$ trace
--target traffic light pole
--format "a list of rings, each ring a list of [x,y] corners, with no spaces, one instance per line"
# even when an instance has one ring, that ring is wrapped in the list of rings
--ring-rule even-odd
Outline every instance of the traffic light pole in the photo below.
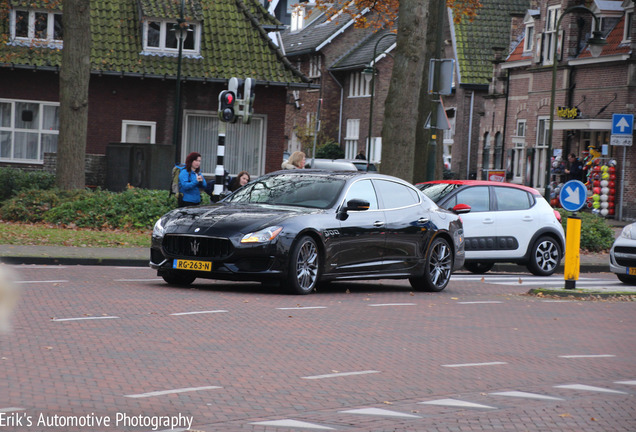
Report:
[[[225,144],[226,132],[227,126],[225,121],[220,121],[218,128],[217,153],[217,161],[215,169],[215,182],[213,192],[213,196],[219,197],[225,188],[225,175],[224,162]]]

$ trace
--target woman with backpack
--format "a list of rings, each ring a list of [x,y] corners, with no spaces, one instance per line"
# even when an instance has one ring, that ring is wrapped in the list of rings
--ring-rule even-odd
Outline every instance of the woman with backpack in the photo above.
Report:
[[[198,152],[192,152],[186,157],[185,166],[179,175],[179,190],[181,194],[181,198],[178,204],[179,207],[198,205],[201,203],[201,193],[207,186],[205,178],[200,174],[201,156]]]

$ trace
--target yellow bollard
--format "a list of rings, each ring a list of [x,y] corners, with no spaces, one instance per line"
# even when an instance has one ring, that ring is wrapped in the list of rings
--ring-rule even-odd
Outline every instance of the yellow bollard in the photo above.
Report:
[[[580,273],[580,247],[581,225],[581,219],[576,216],[570,216],[567,221],[566,245],[564,269],[565,289],[574,289]]]

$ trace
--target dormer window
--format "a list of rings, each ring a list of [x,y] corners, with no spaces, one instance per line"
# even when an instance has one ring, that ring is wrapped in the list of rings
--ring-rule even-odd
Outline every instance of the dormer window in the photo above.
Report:
[[[184,38],[182,49],[183,54],[199,54],[200,50],[201,26],[196,23],[190,23],[183,25],[181,31],[176,20],[149,19],[144,22],[144,51],[150,53],[177,54],[179,49],[178,38],[180,30],[183,34]]]
[[[625,9],[625,18],[623,39],[623,43],[627,43],[631,41],[632,37],[631,36],[633,31],[634,21],[634,2],[632,1],[624,0],[623,6]]]
[[[58,47],[62,45],[63,41],[63,37],[62,16],[61,12],[55,12],[39,10],[15,9],[11,11],[11,37],[17,43],[52,45]]]
[[[525,27],[524,44],[524,52],[530,52],[534,50],[535,43],[534,42],[536,36],[535,27],[535,16],[539,16],[539,10],[528,10],[525,15],[523,23]]]
[[[552,6],[547,9],[546,23],[544,32],[543,57],[543,64],[548,65],[552,64],[554,60],[553,57],[554,56],[555,44],[557,44],[558,34],[557,24],[560,14],[560,6]]]
[[[305,10],[304,6],[300,5],[293,8],[292,12],[291,17],[290,29],[292,32],[301,30],[303,28],[303,24],[305,17]]]

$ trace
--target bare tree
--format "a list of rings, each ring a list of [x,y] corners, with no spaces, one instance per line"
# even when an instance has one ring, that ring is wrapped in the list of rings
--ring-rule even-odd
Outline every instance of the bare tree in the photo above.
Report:
[[[58,141],[57,156],[56,179],[58,187],[67,190],[85,188],[85,160],[88,114],[88,100],[90,73],[90,54],[91,44],[90,21],[90,0],[64,0],[62,21],[64,32],[64,46],[62,52],[62,61],[59,84],[60,90],[60,127]]]

